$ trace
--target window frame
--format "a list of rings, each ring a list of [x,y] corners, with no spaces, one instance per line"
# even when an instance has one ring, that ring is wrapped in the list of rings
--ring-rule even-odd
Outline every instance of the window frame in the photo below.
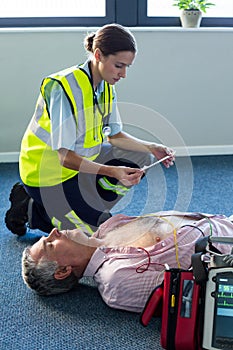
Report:
[[[147,0],[106,0],[106,17],[32,17],[24,18],[0,18],[0,28],[19,27],[84,27],[93,27],[101,26],[108,23],[118,23],[130,27],[181,27],[180,17],[147,17]],[[233,17],[203,17],[201,23],[201,27],[233,27]]]

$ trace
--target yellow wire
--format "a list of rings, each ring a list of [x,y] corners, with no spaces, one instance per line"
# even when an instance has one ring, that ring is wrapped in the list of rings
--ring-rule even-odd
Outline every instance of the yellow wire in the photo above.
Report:
[[[176,259],[178,267],[179,269],[181,266],[179,260],[178,246],[177,239],[177,231],[173,223],[168,220],[168,219],[161,216],[158,217],[165,221],[172,227],[173,231],[174,240],[175,248]]]

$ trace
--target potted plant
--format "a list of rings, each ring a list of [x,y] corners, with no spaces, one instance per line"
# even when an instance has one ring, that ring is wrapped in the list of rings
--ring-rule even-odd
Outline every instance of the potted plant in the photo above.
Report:
[[[199,27],[201,22],[203,12],[206,13],[206,10],[210,7],[215,5],[207,0],[174,0],[174,6],[178,6],[181,11],[182,9],[181,15],[180,17],[182,26],[186,28],[192,28]]]

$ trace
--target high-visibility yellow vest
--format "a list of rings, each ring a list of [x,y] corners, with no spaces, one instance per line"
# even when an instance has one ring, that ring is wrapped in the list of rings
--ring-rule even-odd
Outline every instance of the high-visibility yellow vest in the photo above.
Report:
[[[70,103],[73,116],[75,118],[78,144],[76,148],[76,152],[87,159],[94,160],[99,154],[103,140],[103,131],[102,133],[104,119],[112,112],[113,93],[112,86],[105,82],[103,95],[97,106],[95,103],[95,98],[93,88],[89,77],[85,71],[75,66],[54,74],[44,79],[41,86],[41,90],[34,115],[24,135],[21,146],[20,158],[19,162],[20,174],[22,181],[29,186],[38,187],[56,185],[75,176],[78,172],[61,166],[59,160],[57,151],[53,151],[51,147],[51,126],[49,112],[46,103],[45,94],[45,90],[48,91],[51,80],[56,80],[62,87]]]

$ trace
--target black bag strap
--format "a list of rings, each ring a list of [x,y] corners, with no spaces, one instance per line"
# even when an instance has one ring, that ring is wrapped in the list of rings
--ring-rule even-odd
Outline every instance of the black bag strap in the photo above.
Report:
[[[222,254],[221,253],[217,248],[213,246],[211,241],[210,240],[210,236],[206,236],[201,238],[196,241],[195,246],[195,253],[191,256],[191,260],[195,281],[197,284],[201,284],[207,281],[208,279],[208,267],[206,262],[202,260],[203,256],[207,253],[207,245],[211,251],[218,254]]]

